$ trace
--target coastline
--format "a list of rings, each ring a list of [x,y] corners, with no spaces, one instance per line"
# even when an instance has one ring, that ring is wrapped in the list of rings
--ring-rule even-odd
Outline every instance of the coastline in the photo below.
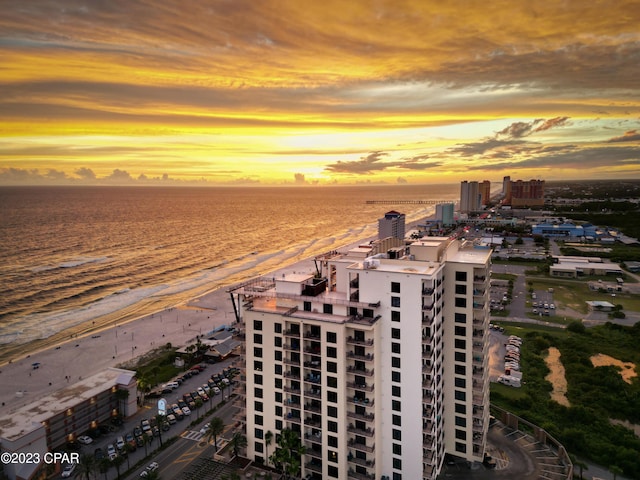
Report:
[[[50,394],[69,384],[108,368],[128,363],[167,343],[174,345],[183,345],[195,340],[196,336],[206,334],[221,326],[234,324],[236,320],[228,291],[233,286],[252,278],[289,273],[315,273],[315,266],[313,260],[317,254],[330,250],[346,250],[375,239],[375,235],[362,238],[337,246],[324,247],[319,252],[307,252],[304,258],[295,260],[286,265],[280,265],[256,275],[236,273],[200,294],[191,293],[187,300],[158,310],[151,314],[135,315],[141,307],[105,316],[89,325],[83,325],[62,331],[47,338],[11,347],[0,355],[0,380],[4,386],[0,393],[0,416],[31,402],[30,398]],[[407,231],[433,217],[433,211],[407,223]]]

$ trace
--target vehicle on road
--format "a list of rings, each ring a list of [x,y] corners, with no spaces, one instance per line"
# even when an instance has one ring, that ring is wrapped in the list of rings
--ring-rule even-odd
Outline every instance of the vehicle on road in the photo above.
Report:
[[[157,462],[153,462],[147,466],[140,474],[140,477],[147,477],[151,472],[155,471],[159,468],[159,464]]]

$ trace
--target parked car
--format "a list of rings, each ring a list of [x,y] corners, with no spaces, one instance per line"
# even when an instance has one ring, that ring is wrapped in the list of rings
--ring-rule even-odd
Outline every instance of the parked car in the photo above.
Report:
[[[116,440],[116,447],[120,452],[124,447],[125,443],[123,438],[122,436],[118,436]]]
[[[159,467],[158,463],[157,462],[153,462],[147,466],[140,474],[140,478],[141,476],[143,478],[148,476],[150,472],[156,471]]]
[[[110,461],[116,458],[117,457],[117,453],[115,448],[113,444],[108,444],[107,447],[107,455]]]
[[[95,459],[98,460],[98,461],[103,459],[104,457],[104,451],[100,448],[99,447],[95,449],[94,454]]]
[[[65,478],[71,477],[76,467],[76,463],[68,463],[64,468],[61,475],[64,479]]]
[[[189,407],[185,406],[186,407],[182,408],[182,413],[186,416],[187,416],[191,415],[191,409],[190,411]]]
[[[87,445],[92,443],[93,441],[94,440],[90,437],[86,435],[82,435],[77,438],[77,441],[82,444]]]

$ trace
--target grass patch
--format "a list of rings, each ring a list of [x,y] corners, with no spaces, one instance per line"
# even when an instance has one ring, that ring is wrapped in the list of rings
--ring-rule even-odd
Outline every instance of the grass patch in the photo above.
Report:
[[[613,366],[593,367],[591,356],[601,353],[625,362],[633,362],[636,366],[636,371],[640,371],[640,351],[637,347],[640,341],[640,322],[631,328],[610,323],[577,332],[550,326],[530,324],[505,324],[505,333],[522,336],[521,361],[525,382],[516,394],[502,385],[491,385],[491,399],[493,403],[543,428],[560,441],[571,453],[583,456],[596,463],[621,467],[626,477],[640,479],[640,439],[630,430],[611,423],[612,419],[629,421],[634,424],[640,424],[640,381],[637,376],[630,384],[623,380],[617,368]],[[545,376],[550,372],[543,359],[552,346],[560,350],[568,386],[566,394],[572,406],[565,407],[550,399],[552,388]]]
[[[517,275],[513,274],[501,273],[492,272],[491,275],[491,279],[505,280],[508,281],[514,281],[517,279]]]

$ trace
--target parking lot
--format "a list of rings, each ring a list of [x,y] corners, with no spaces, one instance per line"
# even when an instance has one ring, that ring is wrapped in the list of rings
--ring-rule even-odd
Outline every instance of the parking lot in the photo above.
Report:
[[[202,418],[202,424],[190,426],[191,422],[212,408],[231,392],[231,385],[234,381],[230,366],[234,358],[215,364],[202,364],[203,369],[189,373],[184,372],[176,382],[175,388],[159,389],[157,398],[147,398],[144,404],[135,415],[123,422],[116,420],[102,423],[99,428],[79,437],[77,443],[67,446],[84,454],[91,454],[99,461],[110,458],[123,457],[123,462],[119,468],[122,472],[146,457],[148,452],[157,448],[170,438],[182,435],[187,431],[194,430],[188,434],[195,435],[200,439],[206,436],[205,424],[209,421]],[[226,371],[230,375],[229,385],[223,390],[208,381],[219,376],[221,383]],[[153,465],[153,459],[149,459],[148,463],[142,466],[135,476],[154,470],[160,467],[157,463]],[[155,417],[164,406],[167,421],[157,426]],[[117,469],[110,466],[104,478],[111,479],[118,477]],[[207,394],[205,384],[212,395]]]

